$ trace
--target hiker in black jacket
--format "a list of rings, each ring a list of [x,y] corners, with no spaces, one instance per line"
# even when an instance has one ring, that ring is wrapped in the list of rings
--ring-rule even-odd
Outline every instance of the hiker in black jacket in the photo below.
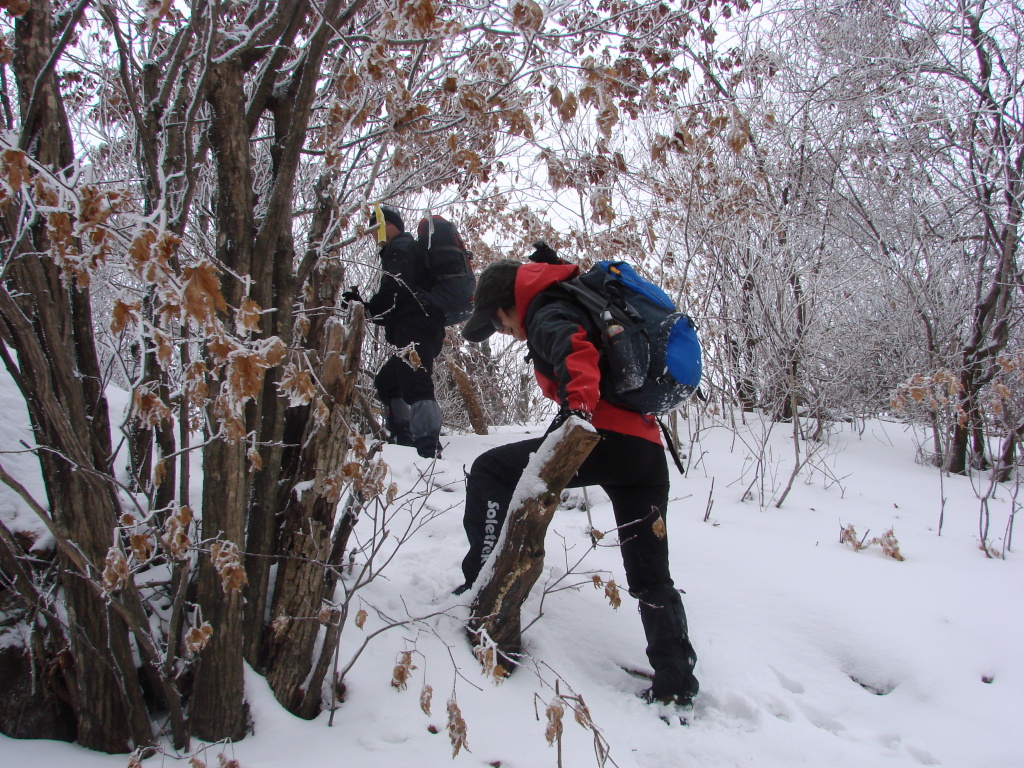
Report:
[[[384,220],[380,256],[383,273],[378,290],[364,305],[372,321],[383,327],[386,340],[399,349],[385,363],[375,377],[374,384],[385,411],[390,442],[415,447],[421,457],[436,457],[440,451],[439,435],[443,417],[435,398],[432,374],[434,361],[441,351],[445,335],[444,319],[426,306],[416,294],[428,285],[424,256],[414,237],[406,231],[402,217],[397,210],[389,206],[379,206]],[[343,294],[346,300],[361,300],[355,288]],[[414,346],[418,361],[403,353],[410,345]],[[371,225],[377,225],[376,212],[371,214]]]

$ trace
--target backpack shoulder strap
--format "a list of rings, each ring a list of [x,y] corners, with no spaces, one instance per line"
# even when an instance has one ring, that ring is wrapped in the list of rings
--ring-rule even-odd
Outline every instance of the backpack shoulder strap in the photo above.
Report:
[[[596,301],[601,297],[588,289],[579,287],[575,282],[579,278],[574,278],[553,284],[536,295],[531,302],[525,320],[525,324],[528,328],[531,322],[539,311],[550,304],[558,301],[567,302],[577,307],[583,311],[589,321],[589,325],[586,329],[592,340],[600,346],[601,327],[600,310],[596,309]]]
[[[586,310],[595,318],[600,318],[603,312],[608,309],[610,304],[609,297],[582,282],[580,276],[559,283],[567,294]]]
[[[561,283],[575,300],[588,311],[599,327],[606,327],[611,321],[627,327],[643,320],[638,313],[631,307],[623,294],[623,283],[614,277],[609,277],[607,272],[599,267],[595,267],[583,275]]]
[[[686,476],[686,471],[682,459],[672,436],[665,423],[661,418],[657,418],[656,421],[660,428],[665,440],[666,447],[673,459],[681,475]]]

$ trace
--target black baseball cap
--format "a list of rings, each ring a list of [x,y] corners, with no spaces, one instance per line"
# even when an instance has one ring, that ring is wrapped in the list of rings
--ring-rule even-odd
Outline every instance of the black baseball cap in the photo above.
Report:
[[[498,328],[493,321],[497,310],[515,306],[515,280],[521,262],[508,259],[502,259],[487,266],[479,276],[474,296],[474,311],[462,328],[462,335],[467,341],[480,343],[490,337]]]
[[[387,205],[381,205],[380,208],[385,222],[389,222],[395,225],[401,232],[405,231],[404,221],[398,210],[391,206]],[[375,210],[371,207],[370,216],[370,225],[374,227],[377,223]]]

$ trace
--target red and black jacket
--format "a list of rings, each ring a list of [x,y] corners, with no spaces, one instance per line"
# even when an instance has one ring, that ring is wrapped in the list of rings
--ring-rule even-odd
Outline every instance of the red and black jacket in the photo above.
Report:
[[[661,445],[659,426],[655,418],[616,406],[601,398],[600,335],[586,311],[559,289],[556,284],[580,275],[578,267],[570,264],[525,263],[518,269],[515,286],[516,307],[524,328],[537,380],[544,395],[568,408],[590,414],[592,424],[597,428],[640,437]]]

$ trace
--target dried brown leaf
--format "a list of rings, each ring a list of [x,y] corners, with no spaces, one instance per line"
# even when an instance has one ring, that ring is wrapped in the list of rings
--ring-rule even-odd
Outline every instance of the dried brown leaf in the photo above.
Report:
[[[549,86],[549,103],[557,110],[562,104],[564,100],[561,91],[556,85],[553,84]]]
[[[248,332],[258,332],[261,315],[261,308],[256,302],[247,297],[242,302],[236,313],[235,321],[236,325],[236,329],[239,334],[244,334]]]
[[[133,555],[138,562],[146,562],[152,554],[155,548],[151,537],[147,534],[133,534],[129,536],[130,545]]]
[[[182,305],[187,314],[198,321],[203,322],[213,317],[217,311],[226,311],[227,305],[220,288],[220,283],[217,270],[211,262],[203,260],[193,267],[186,268],[183,272],[183,279],[185,283]]]
[[[574,717],[578,724],[585,729],[594,730],[595,728],[589,709],[580,697],[576,707],[574,707]]]
[[[293,325],[293,330],[292,334],[294,343],[299,344],[304,343],[311,327],[311,321],[306,313],[299,313],[296,318]]]
[[[213,628],[209,623],[205,622],[198,627],[192,627],[186,632],[184,640],[186,648],[191,655],[196,655],[206,646],[213,634]]]
[[[609,580],[606,584],[604,589],[605,595],[614,609],[618,609],[621,605],[621,596],[614,580]]]
[[[539,5],[531,0],[516,0],[512,4],[510,9],[512,13],[512,21],[515,26],[521,29],[531,31],[539,31],[543,24],[544,18],[543,11]]]
[[[240,592],[248,583],[246,573],[241,561],[241,555],[237,544],[229,540],[215,541],[211,547],[210,556],[215,569],[221,578],[222,589],[225,593],[234,592]]]
[[[20,192],[24,183],[29,176],[27,157],[23,151],[15,149],[8,149],[2,153],[2,171],[8,185],[15,194]],[[11,5],[7,4],[9,10]]]
[[[271,629],[275,638],[278,639],[282,637],[287,630],[291,623],[290,617],[284,615],[280,615],[271,622]]]
[[[142,424],[151,428],[156,428],[162,423],[171,419],[172,413],[170,408],[160,398],[156,393],[140,390],[136,390],[133,396],[133,408],[135,418]]]
[[[216,332],[206,340],[206,347],[210,354],[218,364],[227,362],[231,354],[244,348],[222,333]]]
[[[436,19],[436,9],[432,0],[407,0],[398,6],[402,9],[416,31],[420,33],[425,33],[431,31],[434,26]]]
[[[287,347],[279,337],[275,336],[271,336],[263,341],[258,348],[259,353],[266,361],[268,365],[275,366],[282,362],[287,355],[288,351]]]
[[[467,726],[456,701],[453,697],[448,700],[447,706],[448,720],[447,729],[453,749],[453,760],[457,755],[463,749],[469,752],[467,737]]]
[[[318,428],[323,427],[328,421],[330,419],[331,411],[323,397],[318,397],[313,409],[313,418],[315,423]]]
[[[563,732],[563,727],[564,707],[561,702],[555,701],[548,705],[545,711],[547,722],[545,733],[545,737],[549,745],[552,746],[561,740]]]
[[[167,465],[165,460],[162,458],[155,463],[153,470],[153,476],[154,484],[158,486],[162,485],[166,481],[167,475]]]
[[[105,592],[111,594],[120,590],[128,583],[129,571],[127,559],[122,551],[116,547],[111,547],[108,551],[104,563],[104,568],[102,574],[102,585]]]
[[[391,686],[399,690],[405,690],[412,671],[417,668],[412,664],[412,653],[407,651],[401,653],[393,671]]]
[[[429,716],[431,712],[432,692],[433,694],[432,687],[428,684],[424,684],[420,694],[420,706],[422,711]]]
[[[318,620],[320,624],[326,626],[336,624],[340,618],[342,612],[338,608],[329,604],[323,604],[318,614]]]
[[[209,396],[207,377],[209,370],[204,362],[194,362],[186,369],[184,387],[187,400],[196,407],[203,407],[206,403]]]
[[[882,549],[884,555],[898,561],[905,561],[904,556],[900,553],[899,543],[894,534],[894,530],[890,528],[880,537],[873,538],[869,543],[879,545]]]
[[[611,138],[612,131],[614,127],[619,121],[619,113],[617,108],[614,103],[609,101],[599,111],[595,119],[597,126],[606,138]]]
[[[249,471],[252,473],[259,471],[263,468],[263,460],[259,450],[254,447],[250,447],[247,452],[247,459],[249,463]]]
[[[159,25],[161,20],[168,16],[171,10],[173,0],[146,0],[145,5],[146,24],[150,31],[155,30]]]
[[[172,367],[173,363],[175,347],[171,339],[161,331],[157,330],[153,332],[153,340],[156,346],[156,359],[161,368],[166,371]]]
[[[243,403],[249,399],[257,397],[262,388],[264,372],[270,367],[270,363],[258,353],[245,351],[237,351],[229,354],[226,372],[226,381],[229,395],[238,403]]]
[[[290,363],[283,368],[278,386],[279,390],[288,398],[290,407],[303,406],[311,402],[316,393],[316,388],[311,373],[307,370],[301,370],[294,364]]]
[[[121,299],[115,299],[112,311],[112,318],[110,326],[111,333],[120,334],[130,326],[135,328],[141,321],[141,303],[137,301],[133,302],[126,302]]]
[[[853,525],[847,525],[841,530],[840,541],[842,543],[848,544],[856,550],[862,549],[864,545],[862,543]]]
[[[560,119],[565,123],[571,122],[577,113],[578,107],[578,101],[576,95],[570,92],[561,102],[557,107]]]

